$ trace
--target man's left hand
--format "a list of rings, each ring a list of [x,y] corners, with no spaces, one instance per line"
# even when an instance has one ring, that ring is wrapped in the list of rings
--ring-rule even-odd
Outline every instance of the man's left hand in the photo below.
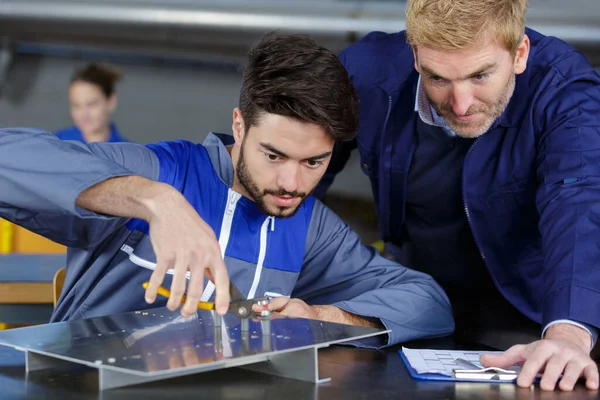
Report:
[[[367,319],[351,313],[331,305],[316,305],[310,306],[303,301],[296,298],[278,297],[270,300],[269,310],[285,316],[301,318],[313,319],[344,324],[369,327],[378,328],[383,328],[378,319]],[[260,312],[261,306],[254,306],[254,312]]]
[[[542,390],[554,390],[562,373],[562,378],[558,386],[561,390],[568,391],[573,390],[575,384],[580,377],[584,377],[586,381],[586,387],[591,390],[597,390],[599,386],[599,376],[598,367],[589,354],[591,343],[591,338],[588,332],[576,326],[568,324],[557,324],[548,328],[544,339],[525,345],[517,345],[510,348],[502,354],[498,355],[487,354],[481,356],[481,364],[486,367],[498,367],[503,368],[522,363],[522,367],[516,383],[523,388],[531,386],[538,373],[543,371],[540,386]]]
[[[300,299],[283,297],[278,297],[270,300],[269,307],[269,311],[279,313],[282,315],[292,317],[312,319],[319,319],[314,308],[310,306]],[[260,306],[254,306],[254,312],[260,312],[261,308]]]

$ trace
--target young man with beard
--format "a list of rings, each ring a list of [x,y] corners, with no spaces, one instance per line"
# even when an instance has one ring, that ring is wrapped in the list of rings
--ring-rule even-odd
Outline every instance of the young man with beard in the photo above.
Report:
[[[361,344],[372,346],[388,345],[417,338],[447,335],[453,330],[452,314],[446,295],[428,275],[406,269],[378,255],[375,250],[362,244],[359,237],[324,205],[310,195],[326,169],[335,141],[352,140],[358,125],[358,100],[348,75],[336,56],[309,38],[269,34],[252,48],[244,73],[239,106],[233,112],[233,136],[210,133],[203,145],[182,141],[166,142],[144,146],[135,144],[87,144],[59,140],[46,132],[18,129],[0,129],[0,216],[68,246],[67,277],[51,321],[71,320],[166,305],[171,311],[177,308],[184,292],[188,298],[181,311],[185,316],[195,313],[198,301],[215,299],[219,315],[227,311],[229,278],[246,297],[273,296],[270,308],[282,314],[364,326],[383,326],[392,330],[386,342]],[[161,283],[171,288],[169,301],[155,297]],[[149,280],[150,284],[145,293],[141,283]]]
[[[570,391],[578,378],[584,376],[590,389],[598,389],[598,369],[590,357],[600,323],[600,151],[600,78],[582,55],[562,41],[525,28],[526,0],[408,0],[405,31],[395,34],[371,33],[340,55],[360,98],[360,129],[354,142],[338,145],[318,195],[320,195],[345,163],[352,148],[359,148],[364,172],[370,177],[376,202],[381,233],[388,252],[406,266],[432,275],[446,290],[454,310],[457,338],[473,343],[479,343],[507,351],[501,356],[486,356],[482,361],[485,365],[506,366],[516,362],[524,362],[518,385],[529,386],[538,372],[544,370],[541,387],[551,391],[562,373],[559,388]]]

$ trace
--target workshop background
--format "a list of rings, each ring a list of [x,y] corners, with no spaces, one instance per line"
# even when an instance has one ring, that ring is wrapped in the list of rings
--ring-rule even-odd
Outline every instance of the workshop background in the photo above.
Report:
[[[370,31],[394,32],[404,29],[404,2],[387,0],[266,0],[254,1],[232,0],[85,0],[57,1],[1,0],[0,5],[0,127],[21,126],[36,127],[52,132],[71,124],[67,97],[70,78],[75,70],[92,61],[111,64],[123,74],[123,80],[117,86],[119,105],[114,118],[123,136],[132,141],[146,143],[181,138],[201,142],[209,131],[230,133],[232,109],[237,105],[243,62],[249,45],[263,33],[273,30],[311,35],[337,53]],[[56,272],[64,263],[64,249],[3,221],[0,228],[0,303],[0,323],[20,324],[43,322],[52,308],[53,281]],[[600,65],[600,0],[530,0],[527,25],[545,34],[556,36],[570,43],[587,56],[596,67]],[[345,170],[339,175],[324,201],[356,229],[366,243],[377,243],[377,226],[369,181],[362,172],[358,155],[354,154]],[[26,271],[21,267],[33,262],[42,269]]]

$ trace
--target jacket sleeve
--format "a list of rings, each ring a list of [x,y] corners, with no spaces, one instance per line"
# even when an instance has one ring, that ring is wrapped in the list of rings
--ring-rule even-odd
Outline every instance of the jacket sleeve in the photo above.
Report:
[[[101,241],[109,235],[119,226],[125,223],[127,219],[98,214],[77,207],[76,199],[84,190],[110,178],[132,175],[140,175],[154,180],[158,178],[159,169],[158,160],[152,151],[142,145],[130,143],[99,143],[87,144],[71,141],[61,141],[52,134],[39,130],[20,128],[0,129],[0,217],[8,220],[59,243],[70,247],[87,248]]]
[[[534,122],[539,130],[537,165],[537,176],[538,184],[536,200],[540,217],[539,228],[541,233],[544,258],[544,280],[547,288],[542,311],[542,327],[556,320],[568,319],[600,328],[600,223],[600,78],[583,59],[575,63],[571,58],[568,71],[555,67],[552,80],[537,103],[535,109]]]
[[[442,336],[452,333],[454,326],[451,308],[448,299],[443,291],[430,276],[404,267],[380,256],[374,248],[361,243],[359,236],[344,222],[321,202],[316,200],[311,218],[303,267],[292,296],[303,300],[310,304],[333,305],[351,313],[364,317],[380,319],[384,326],[390,330],[385,346],[416,339]],[[373,345],[362,342],[357,345],[368,347]]]

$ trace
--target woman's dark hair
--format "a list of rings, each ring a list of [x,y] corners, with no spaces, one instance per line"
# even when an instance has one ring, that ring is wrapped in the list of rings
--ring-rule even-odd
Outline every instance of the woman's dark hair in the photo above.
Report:
[[[71,80],[71,84],[78,82],[86,82],[98,86],[108,99],[115,91],[115,85],[121,78],[121,74],[117,71],[109,67],[96,64],[90,64],[85,67],[76,71]]]
[[[318,44],[314,39],[305,36],[280,34],[272,32],[262,37],[253,45],[248,54],[248,62],[244,70],[239,105],[245,125],[246,132],[252,125],[257,124],[262,112],[289,117],[305,123],[312,123],[324,127],[335,141],[347,141],[353,138],[358,128],[358,98],[346,70],[334,53]]]

